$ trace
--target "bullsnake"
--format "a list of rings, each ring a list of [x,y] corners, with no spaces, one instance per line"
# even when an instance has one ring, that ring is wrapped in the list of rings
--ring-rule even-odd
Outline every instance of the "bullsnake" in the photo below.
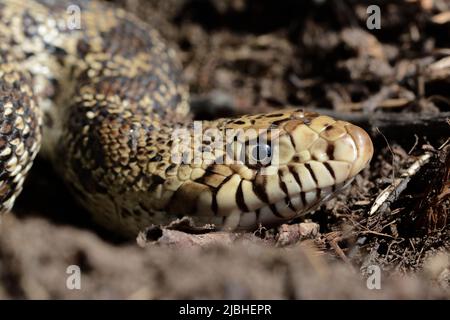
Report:
[[[187,89],[181,79],[181,67],[172,48],[168,47],[156,29],[147,25],[125,11],[97,1],[17,0],[0,0],[0,211],[5,212],[11,209],[37,154],[49,160],[68,185],[74,196],[93,216],[98,223],[120,234],[131,236],[150,224],[165,224],[187,215],[197,224],[210,224],[226,230],[249,230],[261,225],[272,225],[287,221],[313,210],[348,184],[369,162],[373,153],[372,143],[367,133],[355,125],[296,108],[288,108],[275,112],[209,121],[193,122],[189,110]],[[79,29],[70,24],[69,8],[79,8],[81,19]]]

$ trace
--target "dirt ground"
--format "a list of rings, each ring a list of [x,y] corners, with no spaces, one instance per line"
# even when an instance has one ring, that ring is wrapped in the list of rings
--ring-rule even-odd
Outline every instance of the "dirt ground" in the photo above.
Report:
[[[144,298],[221,298],[230,299],[263,298],[299,299],[424,298],[450,298],[450,39],[450,2],[446,0],[364,1],[305,1],[183,0],[112,0],[156,27],[178,51],[191,92],[192,110],[202,119],[279,109],[288,105],[303,106],[354,122],[370,132],[375,146],[375,154],[370,167],[360,175],[349,189],[305,219],[274,229],[245,234],[215,233],[188,234],[180,231],[153,227],[141,233],[136,242],[119,239],[92,224],[88,214],[75,203],[47,163],[38,160],[12,213],[6,216],[0,228],[0,298]],[[68,265],[78,265],[82,271],[81,290],[68,290],[66,285]],[[381,10],[381,30],[367,30],[367,6],[377,4]],[[380,289],[368,289],[376,285],[380,269]],[[384,194],[388,195],[387,201],[375,200]]]

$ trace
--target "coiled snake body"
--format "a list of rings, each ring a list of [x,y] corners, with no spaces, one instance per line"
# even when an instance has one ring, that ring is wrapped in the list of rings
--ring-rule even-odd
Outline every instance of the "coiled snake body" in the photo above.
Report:
[[[310,211],[348,184],[370,161],[373,151],[371,140],[363,130],[349,123],[296,109],[287,109],[280,112],[201,122],[199,139],[189,115],[187,90],[180,79],[180,68],[173,50],[167,47],[157,31],[122,10],[93,1],[21,0],[0,0],[0,211],[4,212],[11,209],[37,153],[49,159],[68,185],[79,202],[90,211],[99,223],[121,234],[132,235],[149,224],[164,224],[183,216],[190,216],[197,224],[211,224],[228,229],[251,229],[258,226],[283,222]],[[252,145],[256,153],[248,147],[242,162],[206,161],[224,159],[228,151],[213,153],[210,148],[218,135],[232,129],[245,133],[228,143],[232,155],[243,151],[242,146]],[[182,161],[173,161],[174,146],[179,146],[182,138],[173,134],[176,128],[183,129],[190,141],[187,145],[188,156]],[[68,5],[77,5],[81,10],[81,21],[79,30],[68,27]],[[259,157],[263,150],[270,161],[263,164]],[[201,151],[201,157],[194,159],[195,151]],[[253,153],[256,163],[248,161]]]

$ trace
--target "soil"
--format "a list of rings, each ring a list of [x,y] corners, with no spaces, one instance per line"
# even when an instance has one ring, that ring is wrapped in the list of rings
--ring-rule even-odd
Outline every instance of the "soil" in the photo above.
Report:
[[[257,298],[306,299],[416,298],[450,298],[450,41],[450,3],[446,1],[319,1],[169,0],[163,1],[118,0],[112,1],[157,27],[172,46],[177,49],[184,68],[184,76],[190,87],[192,108],[197,118],[203,119],[280,109],[290,105],[301,106],[355,122],[371,133],[375,147],[375,154],[370,166],[358,177],[351,187],[307,217],[273,229],[260,229],[253,233],[182,232],[190,221],[182,221],[170,228],[153,226],[141,233],[135,242],[121,239],[94,225],[86,212],[76,204],[48,163],[38,159],[12,213],[5,216],[0,227],[0,298],[115,298],[120,299],[189,298],[217,298],[234,299]],[[82,271],[81,290],[69,290],[66,285],[69,265],[78,265]],[[375,3],[381,10],[381,29],[367,29],[367,7]],[[386,201],[375,200],[390,186],[396,186]],[[379,290],[374,278],[380,270]],[[370,215],[371,210],[377,202],[381,206]]]

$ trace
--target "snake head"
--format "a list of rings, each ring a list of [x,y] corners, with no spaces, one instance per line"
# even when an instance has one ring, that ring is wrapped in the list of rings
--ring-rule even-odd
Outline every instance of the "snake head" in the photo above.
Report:
[[[229,230],[254,228],[261,224],[266,225],[276,224],[287,221],[313,210],[351,182],[360,171],[367,166],[373,156],[373,146],[370,138],[364,130],[347,122],[300,110],[289,110],[261,115],[245,116],[222,123],[222,132],[234,132],[230,141],[226,140],[225,161],[221,163],[202,164],[201,174],[185,186],[182,199],[177,199],[186,206],[191,201],[195,202],[195,210],[199,216],[212,217],[210,221]],[[187,199],[188,193],[191,199]]]

